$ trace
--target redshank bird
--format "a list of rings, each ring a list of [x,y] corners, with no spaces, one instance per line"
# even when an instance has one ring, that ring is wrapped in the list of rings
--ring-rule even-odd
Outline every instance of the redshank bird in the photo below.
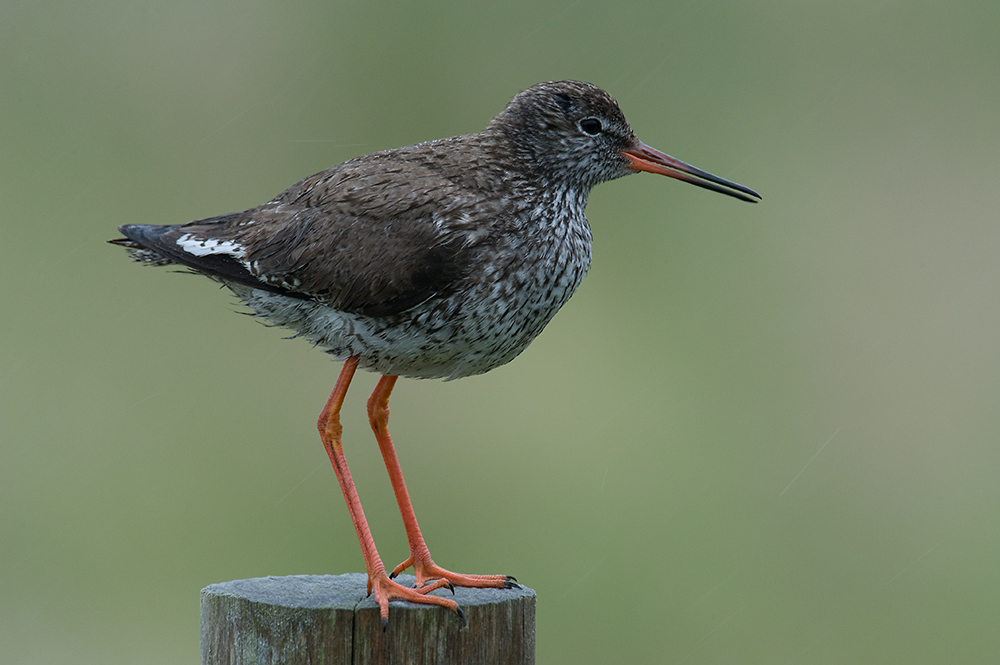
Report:
[[[389,398],[398,376],[453,379],[483,373],[510,361],[527,347],[579,285],[591,262],[591,231],[583,211],[593,185],[642,171],[660,174],[753,203],[761,197],[754,191],[691,166],[639,142],[612,96],[594,85],[573,81],[539,83],[519,94],[480,132],[361,156],[304,179],[259,207],[180,225],[124,225],[114,243],[128,248],[134,260],[155,265],[178,264],[225,284],[256,316],[292,329],[345,362],[318,422],[318,430],[343,492],[360,543],[368,576],[368,591],[375,594],[385,627],[391,599],[444,606],[464,617],[454,600],[427,593],[440,587],[513,587],[515,578],[504,575],[466,575],[445,570],[433,561],[418,525],[387,426]],[[382,375],[367,403],[369,420],[389,473],[408,539],[410,555],[389,574],[377,550],[343,452],[339,413],[352,378],[359,367]],[[417,586],[404,588],[392,578],[412,565]]]

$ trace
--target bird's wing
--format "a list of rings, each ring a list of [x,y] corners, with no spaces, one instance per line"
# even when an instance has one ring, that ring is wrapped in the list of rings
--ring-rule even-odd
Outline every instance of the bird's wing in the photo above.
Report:
[[[446,292],[478,263],[479,252],[492,234],[483,222],[492,212],[472,207],[468,191],[429,166],[388,160],[380,165],[377,154],[349,162],[301,181],[268,204],[242,212],[171,227],[128,225],[120,229],[129,241],[215,278],[322,302],[339,310],[371,316],[386,316],[402,312],[437,294]]]

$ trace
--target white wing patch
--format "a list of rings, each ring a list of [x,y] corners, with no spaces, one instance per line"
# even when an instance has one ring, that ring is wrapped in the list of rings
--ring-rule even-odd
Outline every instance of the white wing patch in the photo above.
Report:
[[[197,239],[192,234],[188,233],[181,236],[176,240],[176,244],[184,251],[192,255],[200,257],[209,255],[222,254],[229,255],[240,260],[245,254],[245,248],[232,240],[204,239]]]

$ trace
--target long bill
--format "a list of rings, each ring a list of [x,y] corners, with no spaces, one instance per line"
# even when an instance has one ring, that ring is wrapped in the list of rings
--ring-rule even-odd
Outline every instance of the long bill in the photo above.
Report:
[[[756,192],[746,187],[719,177],[663,153],[637,140],[633,146],[620,153],[631,161],[630,168],[636,171],[644,171],[667,176],[713,191],[728,195],[744,201],[755,203],[763,198]]]

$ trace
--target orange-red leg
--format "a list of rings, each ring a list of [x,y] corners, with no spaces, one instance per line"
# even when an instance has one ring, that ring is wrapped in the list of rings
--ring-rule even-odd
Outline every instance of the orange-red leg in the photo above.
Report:
[[[435,564],[431,557],[417,522],[394,447],[387,428],[389,411],[388,401],[397,377],[386,375],[381,378],[368,401],[369,419],[383,457],[404,523],[410,550],[410,557],[395,568],[390,577],[394,577],[412,565],[414,569],[417,587],[422,591],[432,589],[439,581],[446,580],[455,586],[509,588],[516,586],[512,577],[504,575],[467,575],[451,572]]]
[[[419,590],[404,587],[390,579],[376,548],[345,458],[342,446],[342,428],[339,417],[344,398],[358,365],[358,358],[352,357],[346,361],[333,390],[318,420],[318,430],[338,479],[360,542],[368,576],[368,593],[375,593],[375,600],[379,604],[384,630],[388,620],[388,601],[395,598],[418,603],[441,605],[458,613],[464,625],[464,614],[453,600],[425,594],[430,590],[450,585],[447,580],[442,580]]]

